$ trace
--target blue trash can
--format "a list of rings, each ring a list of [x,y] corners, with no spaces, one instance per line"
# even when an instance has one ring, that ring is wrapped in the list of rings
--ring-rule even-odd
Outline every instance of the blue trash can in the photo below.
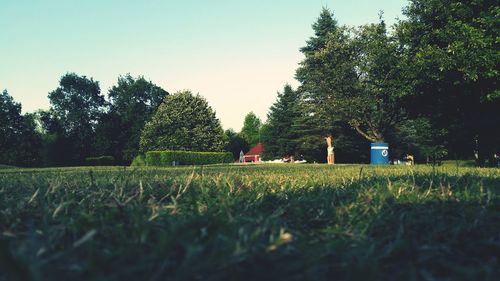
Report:
[[[371,165],[385,165],[389,164],[389,145],[386,143],[371,143]]]

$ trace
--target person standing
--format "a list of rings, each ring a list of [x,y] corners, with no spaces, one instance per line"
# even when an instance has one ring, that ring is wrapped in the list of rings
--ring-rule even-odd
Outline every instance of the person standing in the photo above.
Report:
[[[244,163],[244,153],[241,149],[239,157],[239,163]]]
[[[325,137],[325,138],[327,145],[327,163],[331,165],[334,164],[334,153],[333,140],[333,136],[330,134]]]

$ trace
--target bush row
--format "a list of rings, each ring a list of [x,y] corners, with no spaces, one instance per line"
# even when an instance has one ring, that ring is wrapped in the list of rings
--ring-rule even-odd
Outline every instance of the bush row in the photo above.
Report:
[[[113,165],[115,164],[115,160],[113,156],[101,156],[97,157],[86,157],[85,160],[86,165],[93,166],[104,166]]]
[[[151,166],[164,166],[179,165],[201,165],[210,164],[225,163],[229,163],[233,162],[233,157],[232,153],[228,152],[203,152],[181,151],[150,151],[145,153],[145,161],[146,165]],[[141,162],[138,158],[136,162]]]

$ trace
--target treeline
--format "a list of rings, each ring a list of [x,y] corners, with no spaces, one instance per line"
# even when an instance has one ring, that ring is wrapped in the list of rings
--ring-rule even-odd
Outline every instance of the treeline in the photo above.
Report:
[[[48,94],[51,106],[49,110],[42,110],[32,113],[21,115],[21,105],[13,100],[6,90],[2,92],[0,103],[1,134],[0,141],[0,163],[21,166],[67,166],[87,164],[86,158],[90,158],[103,155],[112,157],[114,164],[129,164],[134,157],[138,154],[140,134],[144,126],[168,94],[165,90],[142,77],[135,78],[129,75],[119,77],[117,84],[109,90],[107,100],[101,92],[98,82],[84,76],[80,76],[74,73],[69,73],[61,77],[59,87]]]
[[[172,94],[142,77],[120,76],[116,85],[109,90],[106,98],[101,92],[98,81],[72,73],[67,73],[60,78],[59,87],[48,94],[50,109],[22,115],[20,105],[4,90],[0,96],[0,118],[1,122],[0,149],[0,164],[28,167],[51,166],[104,165],[129,165],[139,155],[144,156],[146,151],[166,150],[213,152],[228,151],[237,159],[242,150],[246,152],[259,141],[259,132],[262,122],[253,112],[248,114],[241,132],[237,133],[230,129],[224,132],[213,110],[205,99],[188,91],[182,91]]]
[[[49,93],[50,109],[21,115],[21,104],[15,102],[5,89],[0,96],[0,163],[23,166],[62,166],[87,164],[86,158],[113,159],[114,163],[128,165],[139,154],[149,150],[231,151],[236,160],[241,150],[245,152],[258,142],[263,142],[267,160],[289,156],[314,162],[324,162],[326,158],[324,135],[333,134],[336,162],[368,162],[370,142],[389,142],[392,159],[402,158],[407,153],[415,156],[417,162],[436,161],[443,158],[460,159],[475,158],[479,166],[494,163],[498,160],[500,140],[500,92],[498,85],[500,70],[499,34],[500,8],[496,1],[411,0],[404,10],[406,18],[388,29],[381,14],[379,22],[354,28],[339,24],[330,10],[324,9],[313,26],[314,34],[300,51],[305,55],[295,74],[300,85],[296,90],[287,84],[271,107],[264,125],[252,112],[247,115],[241,132],[223,131],[219,121],[205,99],[187,92],[172,94],[142,77],[121,76],[105,97],[101,92],[98,81],[70,72],[62,77],[58,88]]]
[[[330,10],[324,9],[313,26],[314,34],[300,50],[305,57],[296,71],[296,78],[300,83],[298,90],[286,85],[268,114],[268,119],[261,132],[267,159],[291,155],[311,161],[325,162],[326,156],[323,136],[333,133],[336,157],[339,162],[367,162],[369,155],[369,142],[388,142],[391,146],[391,158],[400,158],[407,153],[415,155],[418,162],[435,161],[442,158],[461,159],[476,159],[480,165],[496,162],[500,141],[500,91],[498,87],[500,52],[499,44],[500,8],[497,1],[480,0],[476,1],[412,0],[404,10],[405,20],[401,20],[389,31],[381,14],[379,23],[365,25],[354,28],[338,24]]]

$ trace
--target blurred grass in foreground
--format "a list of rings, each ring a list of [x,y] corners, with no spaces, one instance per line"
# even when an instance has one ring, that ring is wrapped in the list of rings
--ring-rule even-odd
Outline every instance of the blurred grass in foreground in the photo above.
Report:
[[[155,168],[93,167],[34,169],[5,169],[0,172],[0,280],[269,280],[495,280],[500,274],[500,170],[443,166],[373,167],[362,165],[279,165],[230,165],[195,167]]]

